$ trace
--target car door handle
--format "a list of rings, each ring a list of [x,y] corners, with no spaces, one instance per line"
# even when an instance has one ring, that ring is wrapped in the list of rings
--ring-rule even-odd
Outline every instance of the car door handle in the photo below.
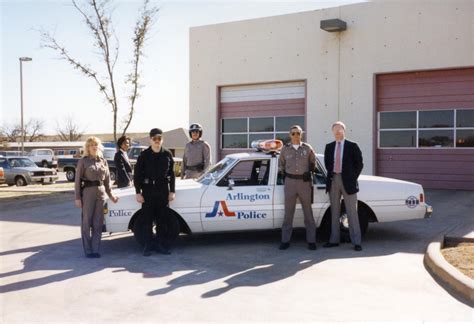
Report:
[[[267,191],[271,189],[269,188],[257,188],[257,191],[260,192]]]

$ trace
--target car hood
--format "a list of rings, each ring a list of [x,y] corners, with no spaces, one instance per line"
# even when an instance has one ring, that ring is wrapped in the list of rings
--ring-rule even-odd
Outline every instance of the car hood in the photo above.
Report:
[[[420,193],[423,193],[423,187],[419,184],[397,179],[383,177],[366,175],[361,175],[358,179],[360,191],[358,197],[363,200],[396,200],[405,199],[410,196],[414,196],[418,197]]]

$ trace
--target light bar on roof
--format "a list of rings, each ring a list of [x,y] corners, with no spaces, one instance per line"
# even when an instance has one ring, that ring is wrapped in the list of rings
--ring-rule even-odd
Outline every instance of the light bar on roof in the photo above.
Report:
[[[257,150],[258,151],[266,152],[267,153],[280,151],[283,146],[283,142],[281,140],[275,139],[271,139],[273,140],[256,140],[251,143],[251,147]]]

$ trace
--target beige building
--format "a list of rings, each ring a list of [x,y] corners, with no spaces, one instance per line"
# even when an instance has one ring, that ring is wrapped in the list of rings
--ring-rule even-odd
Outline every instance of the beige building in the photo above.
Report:
[[[343,120],[348,127],[347,137],[358,142],[363,152],[365,165],[363,173],[387,176],[418,182],[429,188],[474,189],[474,22],[474,0],[422,1],[376,1],[279,16],[191,28],[190,33],[190,121],[201,123],[205,129],[204,138],[213,146],[214,160],[232,152],[246,150],[254,138],[285,138],[288,125],[294,122],[303,124],[306,131],[306,139],[319,153],[323,152],[325,144],[333,140],[330,127],[335,120]],[[339,19],[346,24],[346,30],[331,32],[321,29],[330,19]]]

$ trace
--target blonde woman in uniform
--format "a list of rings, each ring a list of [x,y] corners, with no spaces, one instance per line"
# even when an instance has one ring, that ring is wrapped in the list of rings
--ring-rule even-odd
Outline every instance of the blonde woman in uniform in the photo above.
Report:
[[[108,164],[102,153],[103,148],[100,140],[96,137],[89,137],[86,141],[84,148],[84,155],[78,162],[76,169],[75,186],[75,206],[82,209],[82,215],[81,234],[83,246],[86,257],[91,258],[100,258],[99,251],[104,217],[103,212],[103,207],[106,193],[112,202],[116,203],[119,199],[112,194],[110,176]]]

